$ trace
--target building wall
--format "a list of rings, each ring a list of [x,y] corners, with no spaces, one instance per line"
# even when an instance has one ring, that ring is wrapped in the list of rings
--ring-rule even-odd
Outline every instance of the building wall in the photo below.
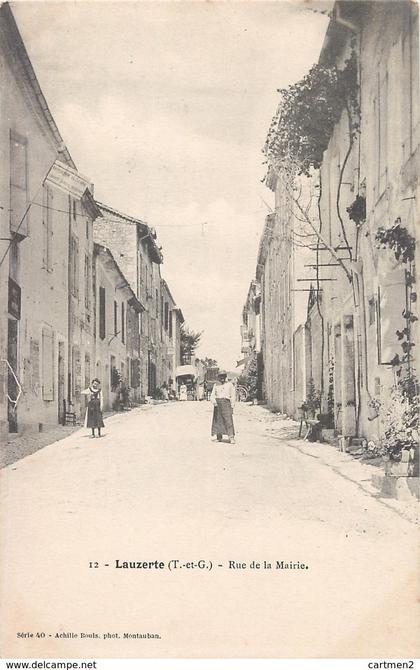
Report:
[[[43,187],[43,182],[54,161],[59,158],[58,145],[42,113],[37,100],[23,73],[10,32],[10,24],[5,17],[6,8],[2,8],[0,19],[0,64],[2,91],[2,113],[0,119],[0,157],[3,168],[0,179],[1,225],[0,258],[4,257],[0,270],[0,359],[10,359],[23,389],[17,412],[17,425],[11,425],[13,431],[38,430],[41,425],[56,424],[59,416],[59,405],[67,372],[68,311],[67,298],[68,216],[51,208],[67,210],[67,196],[59,190]],[[16,390],[3,361],[0,366],[0,422],[2,435],[8,432],[7,409],[7,389],[14,395]],[[21,287],[21,315],[18,321],[8,312],[8,275]],[[23,218],[16,244],[7,252],[9,239]],[[14,332],[17,336],[16,348],[7,341],[14,339]],[[25,210],[32,200],[32,205],[24,219]]]
[[[94,223],[94,240],[110,249],[115,259],[128,281],[130,285],[136,293],[141,302],[143,297],[139,294],[137,271],[137,227],[135,223],[131,223],[116,214],[111,213],[101,208],[102,217],[98,217]]]
[[[365,397],[383,395],[393,380],[391,369],[387,365],[396,353],[401,351],[396,335],[396,330],[402,330],[406,324],[402,316],[406,295],[403,268],[396,263],[393,253],[377,249],[374,243],[374,236],[379,226],[390,227],[398,217],[412,235],[418,237],[419,204],[419,44],[418,4],[408,2],[396,4],[372,3],[366,17],[372,30],[363,32],[361,59],[362,120],[361,129],[361,179],[366,181],[367,218],[366,233],[361,240],[361,256],[363,263],[361,279],[366,327],[366,359],[361,367],[365,372]],[[363,402],[361,418],[361,431],[374,436],[381,430],[377,421],[369,421],[369,408]],[[413,340],[417,339],[416,325],[413,330]]]
[[[173,354],[172,375],[171,375],[174,381],[176,377],[176,371],[177,367],[181,365],[181,326],[183,319],[181,312],[178,308],[174,308],[171,313],[172,324],[173,340]]]
[[[403,267],[397,263],[392,252],[376,249],[375,236],[379,226],[389,228],[399,217],[402,225],[415,235],[415,224],[418,219],[418,151],[419,138],[418,73],[418,8],[411,3],[365,3],[359,16],[359,25],[365,26],[358,36],[357,51],[359,55],[361,116],[360,132],[349,155],[349,132],[346,111],[335,126],[320,169],[322,230],[329,244],[337,248],[352,279],[350,283],[341,267],[320,267],[319,275],[322,281],[321,324],[314,308],[308,313],[310,375],[314,378],[315,386],[323,391],[323,410],[326,411],[329,370],[332,362],[334,369],[334,410],[337,431],[346,435],[360,434],[370,438],[376,438],[380,432],[378,421],[372,419],[371,400],[385,392],[394,381],[389,363],[399,348],[396,331],[405,328],[402,316],[406,294]],[[358,195],[366,196],[367,219],[358,230],[345,211]],[[341,34],[334,53],[335,63],[341,68],[349,54],[353,33],[349,32],[344,40]],[[340,172],[346,160],[339,200],[343,227],[338,217],[336,203]],[[335,259],[327,249],[319,252],[319,263],[334,263]],[[350,254],[356,263],[349,263]]]
[[[68,259],[69,287],[68,295],[69,313],[69,347],[68,356],[69,364],[68,387],[67,397],[71,402],[77,417],[81,418],[84,414],[86,403],[86,397],[81,395],[81,391],[88,386],[95,374],[94,350],[95,350],[93,315],[93,297],[92,274],[93,250],[93,221],[82,201],[68,197],[69,221],[69,255]]]
[[[148,391],[149,395],[153,395],[156,389],[163,383],[162,374],[162,349],[160,325],[161,281],[159,265],[154,264],[148,253],[144,255],[144,264],[146,272],[147,284],[147,303],[148,325],[148,338],[147,343],[148,349],[149,371]],[[144,244],[147,250],[147,239]]]
[[[241,336],[241,352],[247,356],[251,355],[254,351],[258,353],[261,349],[261,314],[260,310],[261,294],[261,289],[260,285],[257,281],[253,280],[250,285],[246,301],[242,313]]]
[[[126,339],[127,361],[127,380],[131,390],[131,394],[133,402],[140,402],[142,398],[141,391],[140,360],[140,328],[139,321],[140,315],[126,300]]]
[[[298,414],[300,408],[306,399],[309,374],[308,367],[310,353],[307,348],[308,335],[306,325],[300,325],[296,330],[293,337],[294,354],[293,358],[294,364],[294,380],[295,402],[296,414]]]
[[[139,277],[139,265],[138,252],[139,246],[137,225],[101,207],[102,217],[97,218],[94,223],[94,239],[96,243],[102,244],[110,249],[119,267],[128,281],[132,289],[142,304],[147,306]],[[139,370],[139,386],[133,389],[133,398],[138,401],[147,394],[147,348],[145,344],[144,324],[147,320],[147,315],[143,314],[136,318],[132,313],[128,323],[130,329],[138,327],[138,332],[132,334],[131,353],[129,346],[128,358],[140,359]],[[127,376],[131,385],[131,369]],[[130,362],[128,367],[132,368]],[[130,311],[126,316],[129,317]]]
[[[242,374],[246,375],[250,365],[256,360],[256,396],[259,401],[264,399],[262,384],[263,372],[263,360],[261,326],[261,287],[258,281],[252,280],[250,284],[246,301],[242,313],[241,336],[241,351],[245,358],[245,363]]]
[[[175,363],[176,353],[176,328],[173,327],[172,313],[175,307],[174,301],[167,287],[166,282],[162,281],[161,286],[160,330],[161,338],[161,383],[166,383],[169,385],[170,380],[175,381],[175,376],[174,371],[176,367]]]
[[[294,334],[299,325],[305,323],[309,288],[316,275],[307,265],[314,263],[313,238],[307,236],[311,231],[299,220],[302,218],[285,184],[282,173],[271,179],[270,186],[275,192],[275,212],[267,217],[265,229],[260,247],[259,270],[257,267],[257,279],[261,279],[261,342],[264,364],[264,384],[266,400],[271,409],[281,411],[290,415],[296,415],[301,402],[300,391],[296,392],[296,383],[295,371],[299,367],[295,360]],[[301,202],[305,204],[312,218],[317,196],[315,192],[316,177],[300,181],[301,193]]]
[[[126,298],[123,289],[117,287],[121,285],[121,278],[115,270],[109,267],[109,263],[105,264],[101,256],[95,255],[96,308],[96,334],[97,332],[95,355],[95,376],[99,378],[102,386],[104,405],[105,410],[111,410],[116,394],[112,387],[112,368],[116,368],[127,381],[127,339],[123,342],[121,327],[121,304],[126,305]],[[101,300],[100,293],[104,291],[105,317],[101,328]],[[115,326],[114,311],[114,302],[117,306],[117,318]]]
[[[140,392],[142,396],[152,395],[157,387],[163,383],[162,372],[162,357],[160,349],[161,340],[160,327],[160,304],[161,300],[160,277],[160,264],[153,261],[152,256],[152,248],[155,244],[151,231],[145,224],[126,218],[122,215],[108,210],[104,205],[101,209],[103,217],[96,220],[94,226],[94,233],[95,241],[109,247],[127,280],[145,309],[140,318]]]
[[[349,145],[348,121],[344,112],[333,133],[321,167],[322,193],[321,208],[324,230],[328,231],[328,242],[339,247],[343,257],[349,258],[345,247],[348,242],[357,264],[344,263],[353,276],[351,284],[340,268],[331,267],[320,270],[320,276],[334,279],[323,284],[323,308],[324,326],[323,339],[317,335],[312,338],[313,357],[321,358],[320,343],[324,342],[323,372],[324,410],[328,384],[328,361],[334,360],[334,387],[336,427],[345,435],[361,434],[369,438],[376,438],[380,432],[378,421],[372,421],[371,401],[394,382],[389,362],[399,349],[396,331],[405,328],[402,313],[405,303],[404,268],[395,261],[394,253],[376,249],[375,236],[379,226],[389,228],[398,219],[414,235],[418,214],[415,196],[418,189],[418,11],[413,3],[395,3],[367,3],[360,18],[365,28],[359,37],[361,118],[360,133],[354,143],[342,180],[340,207],[345,230],[345,238],[336,210],[336,199],[340,169],[345,159]],[[359,194],[366,196],[367,219],[358,231],[345,210]],[[349,50],[353,35],[349,33],[336,54],[336,62],[341,67]],[[327,250],[320,254],[322,261],[334,261]]]

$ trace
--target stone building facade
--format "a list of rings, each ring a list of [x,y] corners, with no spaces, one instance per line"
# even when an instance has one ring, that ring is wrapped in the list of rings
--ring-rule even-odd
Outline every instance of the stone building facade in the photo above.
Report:
[[[160,265],[163,259],[160,251],[156,243],[155,233],[142,221],[124,214],[102,203],[97,203],[103,216],[95,222],[94,229],[95,241],[109,248],[140,302],[146,308],[140,318],[140,387],[142,396],[152,395],[156,387],[157,349],[157,329],[156,322],[159,318],[160,292]],[[159,275],[159,284],[156,280]]]
[[[102,216],[95,221],[94,230],[95,241],[108,247],[127,279],[144,309],[140,317],[140,391],[142,396],[153,395],[162,384],[175,376],[176,363],[180,358],[180,322],[181,313],[176,306],[167,284],[162,278],[160,268],[164,258],[156,240],[156,232],[142,221],[124,214],[102,203],[98,203]]]
[[[92,221],[99,214],[88,187],[79,197],[64,188],[57,188],[50,180],[51,172],[58,159],[71,178],[78,179],[78,173],[48,107],[39,85],[9,5],[4,3],[0,9],[0,51],[2,86],[2,113],[0,123],[0,149],[3,168],[0,180],[1,215],[0,266],[0,302],[1,308],[0,347],[0,421],[2,433],[42,429],[61,420],[65,400],[68,404],[77,401],[79,389],[93,354],[93,339],[86,306],[90,293],[90,272],[93,244]],[[78,346],[78,356],[74,356],[73,343]],[[83,281],[85,267],[88,273]]]
[[[295,332],[298,326],[305,321],[308,297],[311,285],[315,278],[310,265],[314,264],[315,254],[310,244],[303,248],[301,238],[309,234],[303,227],[296,206],[287,188],[284,175],[270,170],[267,180],[267,186],[274,192],[275,202],[275,211],[267,216],[260,243],[257,261],[256,278],[261,287],[261,343],[264,386],[264,396],[270,408],[291,415],[295,415],[302,399],[301,385],[296,380],[301,378],[301,363],[295,350],[299,345]],[[302,199],[311,214],[314,207],[315,178],[301,183]],[[298,384],[299,392],[295,392]]]
[[[389,251],[378,248],[375,236],[379,228],[389,228],[398,220],[415,237],[419,218],[418,202],[419,102],[418,7],[413,3],[348,3],[336,2],[320,59],[320,63],[334,63],[341,69],[352,50],[357,54],[359,77],[360,129],[350,147],[348,117],[345,109],[334,129],[319,172],[322,185],[321,214],[331,242],[340,252],[350,276],[346,276],[340,267],[320,268],[320,277],[327,275],[337,280],[323,286],[323,337],[312,337],[313,356],[322,361],[323,378],[320,382],[325,406],[330,372],[333,366],[334,415],[337,432],[346,436],[361,435],[374,439],[380,434],[380,426],[372,411],[372,399],[381,397],[394,381],[390,362],[399,349],[396,331],[404,328],[403,310],[407,296],[403,267]],[[366,200],[366,219],[357,227],[346,211],[358,197]],[[320,253],[322,259],[332,262],[331,254],[325,250]],[[335,204],[338,198],[341,221]]]
[[[168,378],[169,371],[179,363],[181,312],[175,305],[167,287],[162,289],[160,271],[163,256],[156,242],[156,233],[146,224],[95,202],[91,181],[79,173],[51,114],[22,40],[11,7],[5,2],[0,9],[0,66],[2,90],[2,114],[0,120],[0,155],[3,167],[0,180],[0,430],[2,439],[11,432],[39,431],[64,421],[66,410],[81,421],[85,410],[85,400],[81,392],[95,376],[103,380],[106,409],[112,407],[111,370],[114,365],[131,389],[131,399],[138,402]],[[106,309],[106,322],[100,314],[101,303]]]
[[[275,194],[275,211],[267,217],[260,245],[256,278],[261,283],[262,339],[265,373],[265,395],[269,407],[294,415],[311,388],[321,396],[321,413],[332,412],[336,432],[347,437],[362,436],[375,440],[380,434],[381,428],[374,409],[375,400],[384,398],[395,380],[391,362],[400,349],[397,331],[402,332],[407,323],[402,310],[416,310],[416,302],[409,303],[414,289],[407,284],[404,264],[397,261],[392,251],[379,247],[376,237],[379,227],[388,230],[397,223],[417,239],[419,212],[419,32],[418,5],[404,0],[400,2],[335,2],[319,60],[320,65],[343,70],[352,56],[356,64],[355,94],[359,109],[349,114],[345,107],[332,129],[319,171],[312,174],[311,217],[323,237],[309,237],[309,244],[295,238],[296,209],[282,186],[282,174],[268,168],[267,185]],[[357,220],[352,213],[361,202],[367,212]],[[417,323],[411,325],[412,342],[417,340]],[[297,181],[298,193],[305,178]]]
[[[121,382],[132,389],[131,399],[135,401],[140,401],[140,376],[139,372],[140,350],[139,318],[144,309],[115,260],[110,250],[102,245],[95,243],[93,268],[94,286],[95,369],[95,376],[100,379],[103,392],[104,409],[109,410],[113,408]]]
[[[175,387],[176,368],[181,364],[181,325],[184,320],[181,310],[178,308],[166,281],[162,278],[161,283],[161,321],[160,325],[161,333],[161,360],[160,385],[165,383],[170,387]]]
[[[251,355],[254,352],[258,353],[261,349],[261,313],[260,309],[261,301],[261,288],[258,281],[252,279],[248,292],[247,298],[242,311],[241,340],[241,352],[247,356]]]
[[[241,337],[241,352],[245,358],[238,362],[238,367],[241,363],[243,367],[242,375],[246,376],[251,367],[255,365],[256,375],[256,394],[258,399],[262,399],[264,395],[264,379],[263,358],[261,348],[261,286],[257,280],[252,280],[250,284],[246,300],[242,312]]]

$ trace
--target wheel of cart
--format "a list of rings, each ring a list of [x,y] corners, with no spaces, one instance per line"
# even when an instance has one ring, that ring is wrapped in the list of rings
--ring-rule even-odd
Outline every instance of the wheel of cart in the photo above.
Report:
[[[242,385],[241,385],[237,387],[237,395],[238,401],[242,402],[246,402],[249,398],[249,391],[247,387]]]

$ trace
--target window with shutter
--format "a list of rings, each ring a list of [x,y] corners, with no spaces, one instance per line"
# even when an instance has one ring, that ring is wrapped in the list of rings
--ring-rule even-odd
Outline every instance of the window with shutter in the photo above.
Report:
[[[125,304],[123,301],[121,304],[121,339],[122,343],[125,343],[125,328],[126,324],[125,309]]]
[[[413,63],[415,63],[416,59],[413,53],[413,36],[412,25],[409,20],[402,39],[402,62],[401,75],[402,95],[400,96],[402,108],[402,124],[401,124],[403,135],[403,162],[407,161],[412,152],[413,146],[413,128],[414,124],[413,93]]]
[[[16,233],[19,228],[18,235],[23,236],[28,236],[28,223],[29,215],[26,211],[28,206],[28,179],[27,150],[27,139],[11,131],[10,136],[10,228],[12,232]]]
[[[84,281],[85,285],[84,292],[85,307],[88,311],[90,308],[90,278],[91,272],[90,265],[90,258],[88,254],[85,254],[84,275]]]
[[[388,74],[381,71],[377,73],[376,94],[373,100],[373,114],[375,126],[375,198],[379,199],[386,187],[387,183],[387,161],[388,139],[387,117],[388,113]]]
[[[77,237],[73,235],[71,238],[70,248],[71,254],[70,265],[71,263],[71,284],[72,282],[71,291],[73,296],[78,298],[79,292],[79,242]]]
[[[99,336],[101,340],[105,339],[106,333],[106,312],[105,291],[105,287],[99,287]]]
[[[387,273],[385,283],[378,287],[377,319],[378,355],[378,362],[381,364],[389,364],[394,357],[398,349],[398,343],[396,340],[396,331],[404,328],[405,322],[401,314],[401,306],[405,304],[406,296],[406,289],[403,271],[399,268]]]
[[[54,400],[54,335],[52,330],[45,326],[42,331],[42,369],[43,381],[42,392],[43,400],[51,401]]]
[[[381,195],[385,189],[387,185],[388,148],[388,75],[386,72],[379,80],[379,89],[378,93],[379,105],[379,195]]]
[[[117,301],[114,301],[114,335],[117,335],[118,331],[118,306]]]
[[[49,186],[45,185],[43,189],[43,260],[42,267],[51,273],[53,269],[53,256],[52,251],[53,245],[52,241],[53,233],[53,219],[52,215],[53,201],[53,191]]]

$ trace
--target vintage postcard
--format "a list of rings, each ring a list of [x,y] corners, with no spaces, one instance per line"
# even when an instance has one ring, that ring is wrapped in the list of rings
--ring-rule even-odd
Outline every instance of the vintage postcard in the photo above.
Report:
[[[418,257],[419,207],[419,13],[417,3],[406,0],[132,1],[5,1],[0,8],[1,137],[0,218],[0,414],[1,442],[0,641],[1,659],[277,659],[396,659],[409,669],[420,654],[418,518],[419,504]]]

